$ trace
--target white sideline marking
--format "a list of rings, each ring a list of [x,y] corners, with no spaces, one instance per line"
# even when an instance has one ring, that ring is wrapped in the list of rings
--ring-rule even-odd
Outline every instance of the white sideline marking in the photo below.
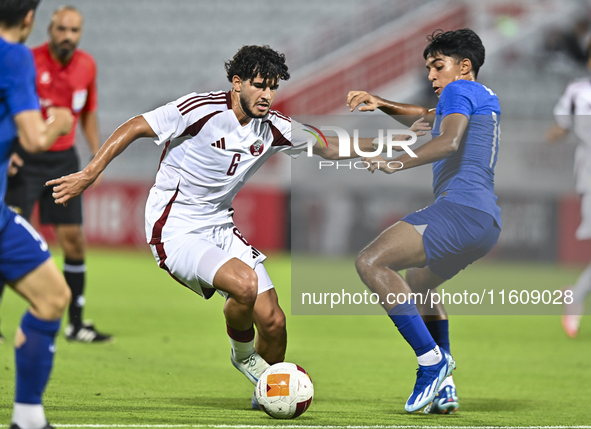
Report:
[[[187,425],[159,424],[58,424],[52,423],[53,427],[66,428],[209,428],[232,429],[244,428],[249,429],[288,428],[317,429],[421,429],[425,428],[430,429],[591,429],[591,426],[440,426],[418,425],[376,425],[372,426],[338,425],[284,425],[280,424],[274,425],[234,425],[214,424],[210,425],[204,424]]]

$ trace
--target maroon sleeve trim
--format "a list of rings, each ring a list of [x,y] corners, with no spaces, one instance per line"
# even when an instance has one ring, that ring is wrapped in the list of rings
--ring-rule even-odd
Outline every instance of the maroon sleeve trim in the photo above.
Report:
[[[222,113],[222,111],[215,111],[206,116],[203,117],[193,124],[188,127],[187,128],[180,137],[190,135],[193,137],[198,134],[208,121],[214,116],[220,113]]]
[[[268,120],[263,122],[268,123],[273,135],[273,139],[272,146],[292,146],[292,143],[273,125],[271,121]]]

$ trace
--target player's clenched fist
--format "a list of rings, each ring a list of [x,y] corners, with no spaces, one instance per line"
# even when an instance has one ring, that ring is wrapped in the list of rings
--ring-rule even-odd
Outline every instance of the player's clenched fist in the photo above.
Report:
[[[56,204],[62,204],[66,205],[69,201],[79,195],[95,181],[84,171],[84,170],[76,173],[46,182],[46,186],[53,186],[53,191],[52,196]]]
[[[45,123],[49,124],[55,122],[60,135],[67,135],[71,130],[74,124],[74,116],[69,108],[61,107],[49,107],[47,110],[48,117]]]
[[[347,106],[350,107],[350,111],[356,110],[354,109],[361,104],[365,103],[365,106],[359,107],[358,111],[373,111],[379,107],[378,102],[378,98],[370,94],[365,91],[349,91],[347,98]]]

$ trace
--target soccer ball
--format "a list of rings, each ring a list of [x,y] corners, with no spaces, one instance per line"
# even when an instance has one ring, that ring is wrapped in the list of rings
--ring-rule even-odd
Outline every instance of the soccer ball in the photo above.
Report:
[[[265,370],[259,379],[255,391],[256,399],[263,410],[272,417],[280,419],[296,418],[305,412],[309,407],[312,401],[314,392],[313,384],[307,372],[296,364],[283,362],[273,365]]]

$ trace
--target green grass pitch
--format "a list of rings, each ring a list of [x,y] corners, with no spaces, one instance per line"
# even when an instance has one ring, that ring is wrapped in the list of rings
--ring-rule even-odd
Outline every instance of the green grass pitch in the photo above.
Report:
[[[580,426],[591,425],[591,320],[584,318],[580,336],[573,340],[563,334],[558,316],[453,316],[450,320],[452,352],[458,364],[454,375],[461,403],[459,412],[449,417],[406,413],[403,406],[414,384],[416,358],[386,316],[290,316],[290,261],[288,256],[271,256],[266,264],[288,317],[288,360],[299,364],[309,372],[315,384],[315,398],[309,411],[295,421],[279,421],[249,409],[253,387],[229,362],[230,349],[225,330],[220,295],[206,302],[174,281],[156,265],[149,251],[137,252],[94,250],[89,255],[86,317],[95,320],[99,329],[116,335],[116,342],[106,345],[69,344],[60,333],[54,370],[45,398],[46,415],[58,427],[147,427],[280,426],[290,425],[305,426]],[[533,281],[544,282],[545,289],[574,282],[580,269],[537,265],[493,263],[477,263],[452,281],[465,283],[465,289],[485,278],[510,286]],[[25,303],[9,289],[0,308],[1,328],[8,341],[0,346],[0,424],[9,424],[12,409],[14,368],[12,340]]]

